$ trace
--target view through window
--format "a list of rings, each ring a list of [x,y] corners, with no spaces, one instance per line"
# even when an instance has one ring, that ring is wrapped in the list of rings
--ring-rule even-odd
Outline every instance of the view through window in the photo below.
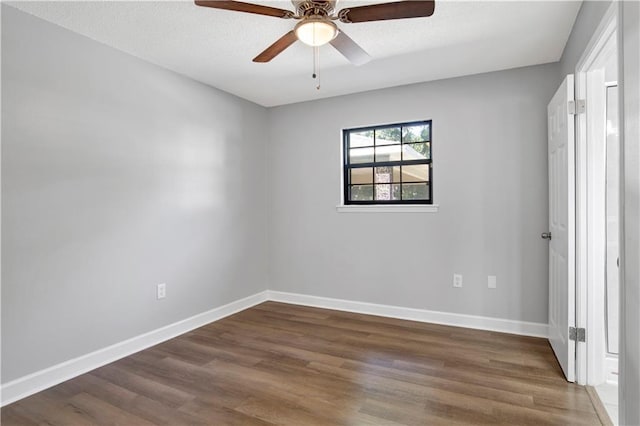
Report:
[[[343,130],[344,146],[344,204],[432,204],[432,121],[422,121]]]

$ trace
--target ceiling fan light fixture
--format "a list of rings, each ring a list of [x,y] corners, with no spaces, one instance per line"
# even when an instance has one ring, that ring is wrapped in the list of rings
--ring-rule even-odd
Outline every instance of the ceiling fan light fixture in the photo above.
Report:
[[[332,22],[323,17],[308,17],[296,25],[294,31],[298,39],[302,42],[310,46],[321,46],[330,42],[338,35],[338,27]]]

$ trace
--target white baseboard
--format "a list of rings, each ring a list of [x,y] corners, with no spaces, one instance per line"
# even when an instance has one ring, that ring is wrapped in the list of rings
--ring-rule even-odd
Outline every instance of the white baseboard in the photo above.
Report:
[[[263,291],[254,295],[238,300],[166,326],[76,358],[67,361],[1,385],[1,406],[6,405],[85,373],[175,337],[263,302],[267,300],[267,292]]]
[[[548,338],[548,325],[543,323],[536,323],[453,313],[426,310],[337,299],[268,290],[267,295],[269,300],[287,303],[373,315],[408,320],[477,329],[544,338]]]
[[[308,306],[424,322],[547,338],[547,324],[526,322],[502,319],[409,308],[282,292],[267,290],[183,320],[79,357],[67,361],[1,385],[0,389],[1,405],[6,405],[85,373],[210,323],[269,300]]]

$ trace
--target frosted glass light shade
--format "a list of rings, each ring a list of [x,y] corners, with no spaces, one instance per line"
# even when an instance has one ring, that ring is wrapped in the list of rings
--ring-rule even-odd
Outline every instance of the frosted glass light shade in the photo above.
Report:
[[[332,22],[325,19],[311,17],[313,18],[308,18],[297,24],[294,30],[298,39],[309,46],[320,46],[330,42],[332,40],[337,36],[338,32],[337,26]]]

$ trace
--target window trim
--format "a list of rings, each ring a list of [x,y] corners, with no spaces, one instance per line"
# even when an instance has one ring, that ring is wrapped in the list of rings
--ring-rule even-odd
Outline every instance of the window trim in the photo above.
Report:
[[[434,204],[433,197],[433,131],[432,120],[428,119],[378,125],[347,128],[342,128],[342,191],[341,198],[342,204],[338,206],[338,211],[364,211],[362,208],[373,211],[372,207],[387,207],[387,209],[376,209],[376,211],[399,211],[398,207],[420,207],[435,206],[435,209],[424,209],[424,211],[434,212],[438,210],[438,205]],[[428,184],[429,190],[429,199],[425,200],[375,200],[375,182],[371,183],[374,187],[374,200],[367,200],[354,201],[348,199],[349,189],[349,171],[355,168],[382,167],[387,167],[410,165],[416,164],[428,164],[429,176]],[[429,142],[429,159],[425,160],[411,160],[405,161],[401,160],[378,162],[375,161],[375,150],[374,153],[374,161],[366,163],[359,163],[355,166],[349,164],[349,146],[348,135],[352,132],[414,126],[428,124],[429,128],[429,140],[424,142]],[[399,146],[403,146],[402,139],[402,130],[401,132]],[[359,207],[362,209],[353,209],[353,207]],[[392,209],[388,209],[388,207],[396,207]],[[374,140],[374,150],[376,145]],[[384,146],[394,146],[394,144]],[[410,210],[417,211],[415,208]],[[347,208],[342,210],[339,208]]]
[[[362,205],[358,204],[342,205],[337,205],[335,210],[339,213],[437,213],[439,210],[439,204],[370,204]]]

